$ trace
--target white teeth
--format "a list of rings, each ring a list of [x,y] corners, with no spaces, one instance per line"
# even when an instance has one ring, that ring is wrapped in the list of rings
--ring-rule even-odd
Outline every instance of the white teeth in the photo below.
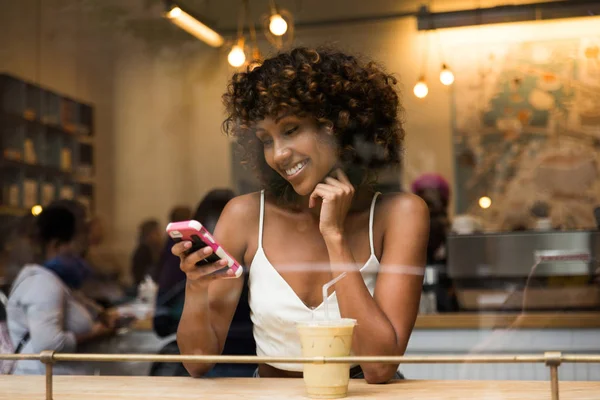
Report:
[[[288,176],[293,175],[296,173],[306,165],[307,161],[304,161],[300,162],[293,167],[285,170],[285,171]]]

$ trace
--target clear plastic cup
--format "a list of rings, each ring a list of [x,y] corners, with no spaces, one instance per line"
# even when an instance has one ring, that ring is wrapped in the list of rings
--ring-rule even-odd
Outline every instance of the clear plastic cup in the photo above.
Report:
[[[334,319],[332,320],[302,322],[297,324],[302,348],[303,357],[335,357],[350,356],[353,332],[357,320],[351,319]],[[308,396],[312,398],[339,398],[346,397],[348,390],[350,364],[304,364],[303,376]]]

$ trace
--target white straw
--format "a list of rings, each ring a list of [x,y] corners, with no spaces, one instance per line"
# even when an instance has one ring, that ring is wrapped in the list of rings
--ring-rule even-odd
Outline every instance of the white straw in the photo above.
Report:
[[[328,298],[328,289],[333,285],[346,276],[346,272],[343,272],[342,274],[327,283],[323,285],[322,290],[323,298],[323,302],[325,313],[325,319],[328,320],[330,319],[329,311]]]

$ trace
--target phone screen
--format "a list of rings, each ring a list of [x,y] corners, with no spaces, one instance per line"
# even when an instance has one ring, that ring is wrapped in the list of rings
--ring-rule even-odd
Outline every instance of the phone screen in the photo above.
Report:
[[[186,256],[208,246],[198,235],[192,235],[191,237],[192,247],[186,251]],[[213,263],[217,262],[221,259],[214,252],[207,257],[201,260],[196,263],[197,266],[202,266]]]

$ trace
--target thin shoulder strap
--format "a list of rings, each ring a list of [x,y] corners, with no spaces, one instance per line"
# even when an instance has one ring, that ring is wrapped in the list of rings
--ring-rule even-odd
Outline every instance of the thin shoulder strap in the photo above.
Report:
[[[265,194],[264,190],[265,189],[261,190],[260,205],[260,210],[259,227],[258,248],[262,249],[263,244],[262,243],[263,232],[264,216],[264,210]]]
[[[369,228],[369,235],[370,245],[371,255],[375,254],[374,244],[373,233],[374,215],[376,200],[377,198],[380,194],[380,192],[376,192],[372,200],[371,207],[370,207]]]

